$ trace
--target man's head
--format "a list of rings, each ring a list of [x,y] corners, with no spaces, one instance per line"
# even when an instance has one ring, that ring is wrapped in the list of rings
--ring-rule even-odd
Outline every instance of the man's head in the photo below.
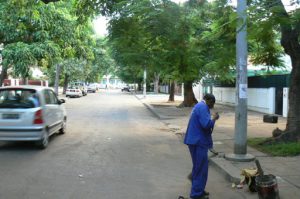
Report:
[[[215,103],[215,99],[214,95],[210,94],[206,94],[203,98],[203,99],[210,109],[212,109],[213,108]]]

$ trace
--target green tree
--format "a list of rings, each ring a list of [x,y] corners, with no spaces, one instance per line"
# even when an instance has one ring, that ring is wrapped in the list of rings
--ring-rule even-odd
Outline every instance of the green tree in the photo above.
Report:
[[[47,36],[47,32],[41,25],[41,15],[40,13],[44,11],[43,3],[20,0],[21,1],[0,1],[0,43],[4,43],[4,50],[2,51],[3,57],[3,67],[0,82],[1,84],[9,68],[13,66],[14,76],[22,76],[24,79],[28,77],[30,73],[30,67],[38,64],[39,62],[44,63],[51,63],[56,56],[60,53],[60,48],[52,41]],[[44,62],[40,61],[44,60]]]
[[[97,40],[96,38],[96,44],[93,49],[94,56],[94,60],[92,62],[92,67],[90,73],[87,75],[86,80],[88,82],[99,82],[103,75],[111,73],[114,74],[114,70],[115,66],[114,60],[110,58],[110,53],[107,42],[106,40],[102,38],[98,38]]]
[[[248,14],[248,28],[249,58],[253,64],[262,64],[271,67],[282,67],[284,63],[282,62],[283,51],[291,57],[292,63],[292,67],[289,96],[289,110],[286,128],[284,132],[278,133],[278,130],[273,131],[279,136],[275,139],[279,141],[286,140],[294,140],[299,139],[300,119],[299,120],[300,109],[297,104],[300,102],[300,88],[299,90],[300,77],[299,73],[300,69],[299,44],[298,40],[300,19],[299,10],[287,12],[281,0],[272,1],[272,0],[263,1],[259,0],[249,1]],[[235,60],[234,54],[235,50],[234,35],[236,26],[239,22],[236,17],[235,11],[232,7],[228,5],[226,0],[213,2],[215,10],[215,16],[210,30],[205,37],[211,41],[215,41],[210,43],[213,48],[212,53],[213,56],[217,55],[217,57],[212,60],[218,60],[219,63],[223,62],[226,65],[230,65],[234,66]],[[218,53],[213,49],[217,49],[223,52]],[[235,67],[231,67],[229,68],[235,71]],[[222,13],[222,16],[218,16],[218,13]],[[217,67],[208,67],[211,68],[219,68]],[[294,1],[294,3],[300,3],[295,1]]]
[[[53,4],[45,4],[39,1],[28,1],[24,0],[16,1],[11,0],[9,1],[0,1],[1,10],[0,29],[0,43],[4,43],[3,58],[3,68],[1,78],[2,82],[8,68],[12,67],[14,76],[18,77],[29,78],[31,66],[40,66],[51,78],[57,67],[62,67],[64,63],[68,63],[71,60],[76,59],[85,64],[77,65],[84,73],[82,79],[86,79],[89,73],[92,69],[92,63],[95,58],[94,53],[94,48],[96,44],[94,37],[90,19],[78,23],[78,17],[74,15],[75,13],[74,1],[65,2],[63,1]],[[66,73],[65,77],[68,83],[68,77]],[[80,70],[71,68],[76,71]],[[61,70],[63,72],[68,70]]]
[[[287,11],[284,6],[281,0],[277,0],[273,1],[269,0],[263,1],[255,1],[253,0],[251,5],[261,8],[252,12],[257,13],[259,11],[261,18],[256,17],[256,22],[259,23],[260,22],[264,30],[268,28],[274,31],[279,31],[281,35],[280,43],[283,48],[285,53],[289,55],[291,59],[292,65],[289,94],[289,109],[286,127],[285,131],[278,136],[277,140],[281,141],[284,140],[294,141],[295,140],[299,140],[300,136],[300,109],[299,105],[300,101],[300,46],[299,41],[300,31],[300,11],[299,9],[292,11]],[[264,42],[265,46],[269,41],[269,38],[265,38]],[[300,2],[294,0],[293,3],[299,4]]]
[[[149,33],[145,31],[141,23],[141,15],[144,9],[151,7],[150,2],[146,0],[137,2],[133,2],[128,3],[126,9],[121,10],[110,20],[109,31],[109,37],[108,35],[111,50],[111,54],[119,68],[123,67],[122,68],[119,73],[121,78],[128,77],[125,71],[131,71],[135,70],[137,71],[131,75],[140,74],[144,67],[149,68],[151,67],[149,62],[150,54],[149,37]],[[128,79],[123,79],[123,81],[131,81]],[[122,72],[125,72],[123,75]]]

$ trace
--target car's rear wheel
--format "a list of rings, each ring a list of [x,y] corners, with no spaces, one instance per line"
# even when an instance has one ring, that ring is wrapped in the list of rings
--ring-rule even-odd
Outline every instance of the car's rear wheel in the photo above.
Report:
[[[49,135],[47,131],[43,134],[43,138],[40,140],[36,142],[38,143],[36,143],[39,148],[42,149],[48,148],[47,147],[49,143]]]
[[[59,134],[65,134],[66,132],[66,117],[63,121],[61,129],[59,130]]]

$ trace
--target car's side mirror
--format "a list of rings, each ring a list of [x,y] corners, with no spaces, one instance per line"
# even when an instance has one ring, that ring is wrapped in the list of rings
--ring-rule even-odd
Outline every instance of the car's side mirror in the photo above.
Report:
[[[59,104],[65,103],[65,99],[59,99],[58,101],[58,105]]]

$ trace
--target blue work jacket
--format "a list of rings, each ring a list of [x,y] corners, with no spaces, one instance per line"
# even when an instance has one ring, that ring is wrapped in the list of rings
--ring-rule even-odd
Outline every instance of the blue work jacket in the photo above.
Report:
[[[214,127],[215,121],[211,119],[210,111],[208,106],[203,100],[195,105],[191,113],[190,119],[188,125],[184,141],[185,144],[190,145],[198,145],[207,148],[212,148],[212,138],[211,134]]]

